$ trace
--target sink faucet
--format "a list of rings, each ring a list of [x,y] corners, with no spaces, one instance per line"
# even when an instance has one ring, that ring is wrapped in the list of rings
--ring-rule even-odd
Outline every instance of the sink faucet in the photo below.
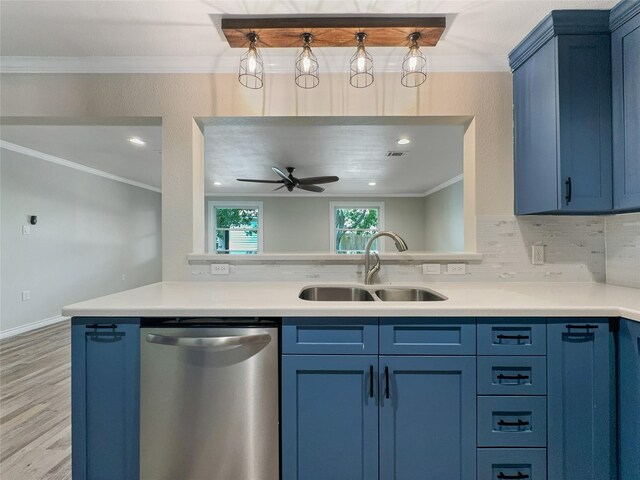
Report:
[[[396,233],[389,231],[382,231],[373,235],[368,242],[365,249],[365,285],[369,285],[373,284],[374,277],[380,269],[380,259],[378,254],[374,252],[373,254],[377,262],[371,267],[371,248],[374,241],[379,237],[386,236],[393,239],[396,247],[399,252],[407,251],[408,249],[406,242]]]

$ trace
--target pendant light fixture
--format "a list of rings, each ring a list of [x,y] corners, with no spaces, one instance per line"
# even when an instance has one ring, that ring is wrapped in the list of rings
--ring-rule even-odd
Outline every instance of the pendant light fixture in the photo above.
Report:
[[[310,46],[313,39],[312,33],[304,33],[300,36],[303,43],[303,50],[297,58],[295,64],[295,81],[298,86],[305,89],[315,88],[319,83],[319,65],[316,57],[313,53]]]
[[[246,35],[246,37],[249,42],[249,49],[240,57],[240,65],[238,79],[241,84],[246,87],[252,89],[260,89],[263,85],[263,76],[264,72],[262,59],[257,49],[256,45],[258,41],[258,35],[252,32]]]
[[[357,48],[355,53],[350,60],[350,84],[357,88],[364,88],[369,86],[374,82],[373,67],[373,60],[370,54],[365,49],[364,43],[366,39],[366,33],[362,32],[356,33]]]
[[[425,82],[427,77],[427,65],[426,58],[422,53],[418,44],[421,34],[418,32],[414,32],[409,37],[410,42],[409,51],[405,56],[402,63],[402,67],[401,84],[406,87],[410,87],[410,88],[419,86]]]

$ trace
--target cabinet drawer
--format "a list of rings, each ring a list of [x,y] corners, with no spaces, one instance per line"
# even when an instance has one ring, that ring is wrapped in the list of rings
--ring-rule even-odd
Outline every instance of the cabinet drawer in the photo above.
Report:
[[[477,431],[479,447],[546,447],[546,397],[508,397],[478,397]]]
[[[476,350],[475,329],[475,318],[421,318],[380,318],[380,354],[392,355],[474,355]]]
[[[479,320],[477,328],[478,355],[546,355],[546,319],[506,319],[490,318]]]
[[[477,394],[482,395],[545,395],[547,386],[546,375],[546,357],[540,356],[486,356],[477,358]]]
[[[547,480],[546,465],[546,449],[479,449],[477,452],[477,476],[478,480]]]
[[[291,318],[283,319],[282,334],[282,354],[378,354],[378,331],[377,318],[312,318]]]

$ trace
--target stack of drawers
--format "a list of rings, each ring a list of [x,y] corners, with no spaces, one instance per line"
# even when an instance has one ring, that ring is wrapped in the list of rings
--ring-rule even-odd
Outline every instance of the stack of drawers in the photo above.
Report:
[[[495,318],[478,319],[477,330],[477,453],[478,480],[547,480],[547,423],[546,328],[544,319],[515,318],[511,319]]]

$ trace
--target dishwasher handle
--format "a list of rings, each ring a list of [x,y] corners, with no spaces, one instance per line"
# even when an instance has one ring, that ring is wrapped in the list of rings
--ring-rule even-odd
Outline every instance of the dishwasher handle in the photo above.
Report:
[[[271,334],[264,332],[255,334],[238,336],[189,337],[169,336],[166,335],[152,334],[146,334],[146,341],[150,343],[162,345],[184,347],[195,347],[200,348],[205,347],[225,347],[264,344],[268,343],[271,339]]]

